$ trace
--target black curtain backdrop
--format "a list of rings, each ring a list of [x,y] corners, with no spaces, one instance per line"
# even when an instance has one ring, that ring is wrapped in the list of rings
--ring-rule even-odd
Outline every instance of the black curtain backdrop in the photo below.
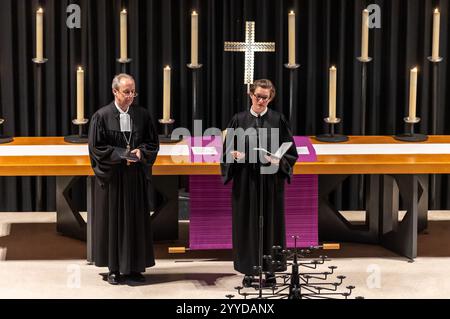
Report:
[[[368,68],[367,135],[390,135],[403,131],[403,118],[408,111],[409,70],[417,65],[419,69],[417,114],[423,119],[417,127],[423,133],[429,132],[431,125],[431,66],[427,58],[431,53],[433,9],[439,7],[441,14],[440,54],[445,60],[440,64],[438,134],[450,134],[450,114],[446,106],[450,100],[447,84],[449,80],[449,0],[285,0],[127,0],[0,0],[0,28],[2,35],[0,42],[0,116],[7,120],[1,129],[4,133],[16,136],[36,136],[35,90],[35,66],[31,61],[35,54],[35,12],[40,5],[44,8],[44,56],[50,60],[44,66],[43,97],[44,101],[43,136],[62,136],[76,132],[71,122],[76,116],[76,68],[81,64],[85,71],[85,117],[90,117],[98,108],[112,101],[111,80],[121,70],[116,60],[119,56],[119,13],[123,7],[128,9],[128,29],[129,57],[133,60],[128,71],[135,77],[139,95],[135,102],[148,108],[156,121],[162,117],[163,67],[170,64],[172,71],[172,116],[176,121],[176,125],[191,128],[191,70],[186,67],[190,60],[190,13],[194,8],[199,14],[199,62],[203,64],[200,74],[199,99],[203,128],[212,127],[225,128],[232,115],[248,107],[246,88],[243,83],[244,53],[223,52],[224,41],[244,41],[245,21],[256,21],[256,41],[276,42],[276,53],[255,53],[255,78],[270,78],[275,84],[279,94],[271,106],[289,116],[289,73],[282,65],[288,61],[288,11],[296,11],[297,63],[302,65],[295,73],[295,114],[291,120],[296,135],[317,135],[325,130],[323,119],[328,113],[328,69],[332,64],[338,68],[338,90],[337,113],[343,120],[338,132],[357,136],[360,132],[361,65],[355,58],[360,55],[361,11],[371,3],[381,7],[381,28],[370,30],[370,55],[373,59]],[[0,211],[31,211],[35,209],[35,177],[0,177]],[[354,180],[347,183],[337,196],[338,206],[351,209],[356,207],[357,184]],[[438,180],[438,207],[450,210],[448,176],[440,176]],[[81,29],[70,29],[66,26],[67,6],[73,3],[81,6]],[[55,211],[55,178],[44,178],[45,209]]]

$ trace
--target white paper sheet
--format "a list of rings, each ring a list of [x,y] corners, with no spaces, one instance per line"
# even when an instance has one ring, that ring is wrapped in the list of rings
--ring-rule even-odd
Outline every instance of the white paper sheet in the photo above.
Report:
[[[192,151],[194,155],[216,155],[218,154],[216,148],[214,147],[191,147]]]
[[[317,155],[345,155],[368,154],[450,154],[450,144],[431,143],[427,144],[410,143],[408,144],[317,144],[313,145]]]
[[[88,150],[88,145],[85,144],[81,145],[8,145],[0,146],[0,156],[80,156],[89,155]]]
[[[160,145],[160,149],[158,153],[158,155],[165,156],[189,156],[189,149],[187,145]]]
[[[297,147],[296,150],[297,148],[297,153],[300,155],[308,155],[310,154],[308,148],[309,147],[303,146],[301,147]]]

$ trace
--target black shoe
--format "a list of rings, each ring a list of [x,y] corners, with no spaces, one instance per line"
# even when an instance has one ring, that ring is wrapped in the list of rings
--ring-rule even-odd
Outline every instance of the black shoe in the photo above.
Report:
[[[267,273],[269,274],[266,274],[264,284],[265,287],[272,287],[276,285],[277,284],[275,274],[271,273]]]
[[[108,283],[112,285],[118,285],[120,283],[121,277],[119,272],[109,272],[107,278]]]
[[[243,287],[248,288],[248,287],[252,287],[252,282],[253,284],[254,279],[253,275],[245,275],[242,282]]]
[[[141,273],[137,272],[131,272],[130,274],[126,275],[126,278],[129,280],[136,282],[145,282],[146,280],[146,279]]]

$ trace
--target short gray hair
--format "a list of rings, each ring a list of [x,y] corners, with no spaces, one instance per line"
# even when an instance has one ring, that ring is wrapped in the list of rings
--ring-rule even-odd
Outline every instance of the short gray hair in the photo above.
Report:
[[[125,73],[122,73],[115,76],[112,82],[112,89],[118,90],[117,89],[119,88],[121,79],[126,78],[132,80],[134,82],[135,82],[134,78],[130,75]]]

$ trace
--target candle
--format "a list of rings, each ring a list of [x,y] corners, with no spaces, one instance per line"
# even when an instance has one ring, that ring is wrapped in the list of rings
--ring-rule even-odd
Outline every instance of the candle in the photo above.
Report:
[[[432,58],[433,60],[437,60],[439,57],[439,43],[440,23],[440,13],[438,9],[436,8],[433,15],[433,29]]]
[[[43,9],[39,8],[36,13],[36,59],[39,60],[43,60],[44,56],[43,55]]]
[[[415,119],[416,117],[416,108],[417,88],[417,73],[418,71],[416,66],[414,69],[411,69],[410,74],[410,87],[409,108],[409,119]]]
[[[163,85],[163,120],[165,120],[166,121],[170,119],[170,94],[171,74],[171,70],[169,66],[164,67],[164,75],[163,80],[164,78]]]
[[[191,17],[191,64],[195,66],[198,65],[198,15],[195,10],[194,12],[193,10]]]
[[[330,120],[335,120],[336,118],[336,90],[337,74],[337,70],[333,65],[329,70],[329,82],[330,80],[329,87],[329,116]]]
[[[369,18],[369,13],[367,9],[364,9],[362,13],[362,31],[361,52],[361,58],[364,59],[368,59],[368,48],[369,28],[369,22],[368,24]]]
[[[122,60],[126,60],[128,59],[127,52],[127,13],[126,9],[125,9],[121,11],[120,16],[120,59]]]
[[[296,65],[295,52],[295,15],[294,11],[290,11],[288,15],[288,37],[289,43],[288,41],[289,47],[289,51],[288,64],[291,65]]]
[[[77,72],[77,121],[81,121],[84,120],[84,72],[81,66],[79,66]]]

